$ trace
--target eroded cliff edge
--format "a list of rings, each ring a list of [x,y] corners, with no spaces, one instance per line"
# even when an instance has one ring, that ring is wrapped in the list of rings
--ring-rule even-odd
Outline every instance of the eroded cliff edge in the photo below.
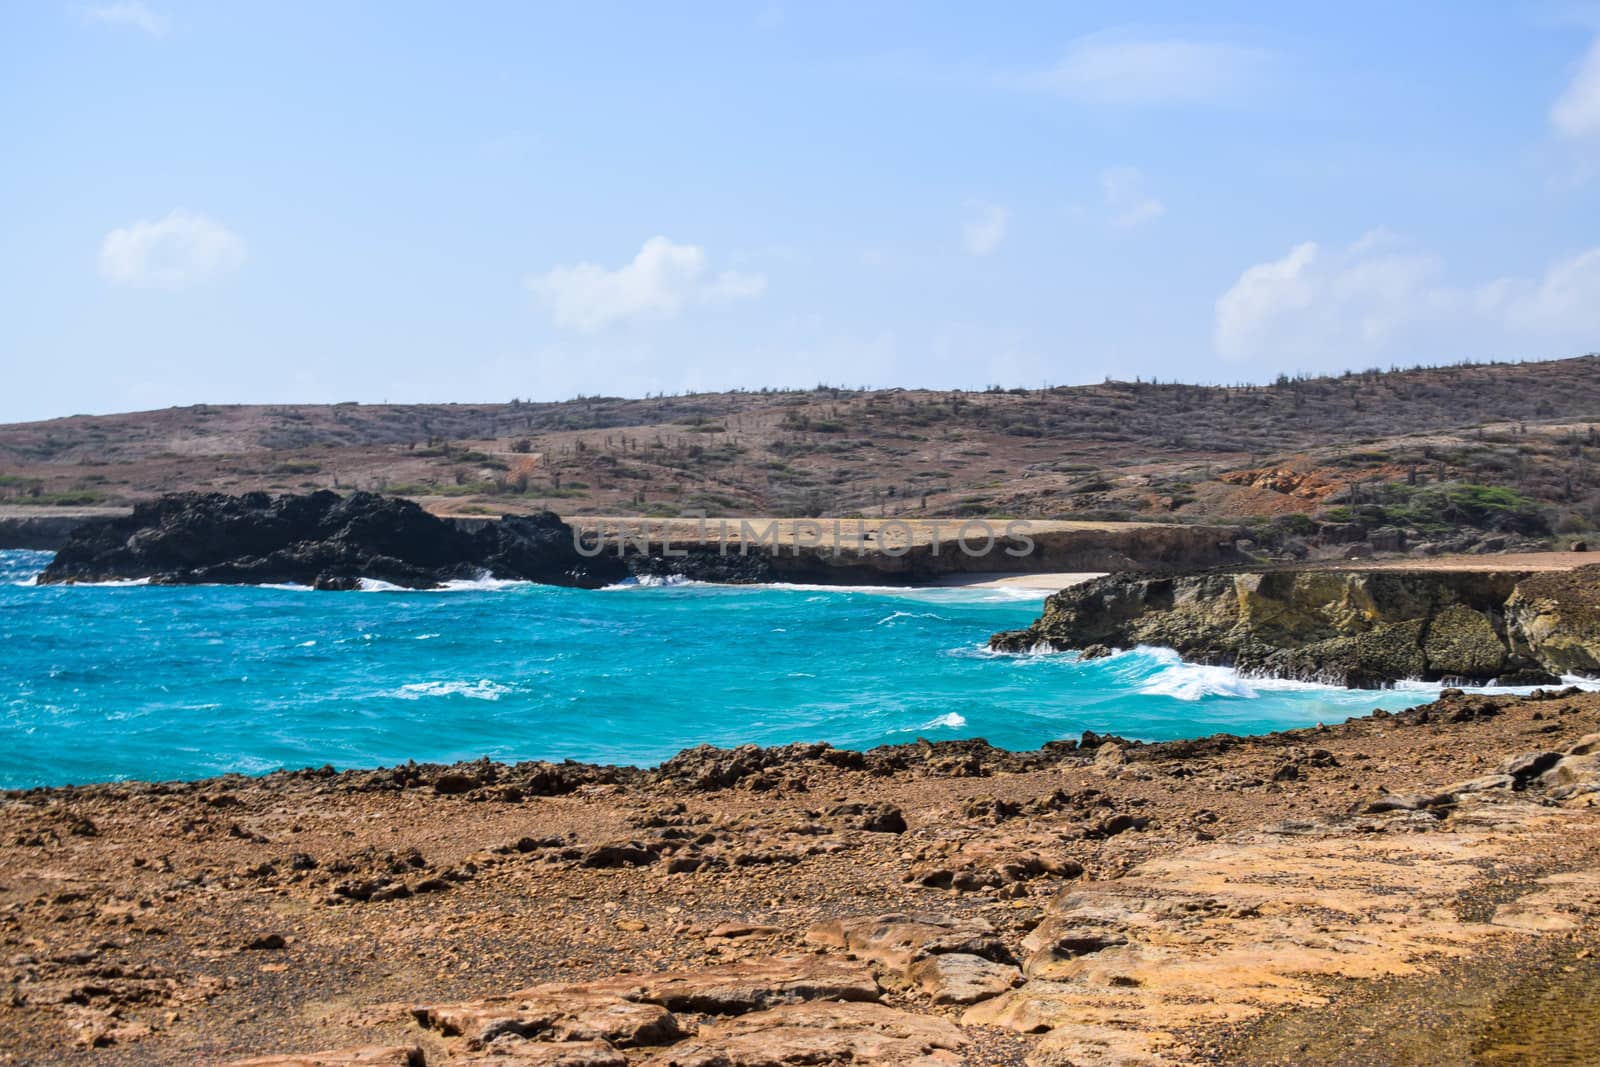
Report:
[[[1562,572],[1372,569],[1291,569],[1175,575],[1114,573],[1048,597],[1042,616],[1026,629],[995,634],[989,644],[999,651],[1082,650],[1094,656],[1108,647],[1169,646],[1190,661],[1231,666],[1247,673],[1364,688],[1380,687],[1405,679],[1481,684],[1551,684],[1565,674],[1600,674],[1600,564]]]

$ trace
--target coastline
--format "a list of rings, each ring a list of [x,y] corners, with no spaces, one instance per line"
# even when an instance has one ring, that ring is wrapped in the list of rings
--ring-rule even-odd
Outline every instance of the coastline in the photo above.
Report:
[[[786,1019],[856,1049],[857,1063],[1053,1064],[1119,1056],[1187,1063],[1257,1054],[1303,1032],[1296,1017],[1359,1002],[1367,983],[1392,980],[1411,1013],[1457,1010],[1422,975],[1448,964],[1486,997],[1514,958],[1523,977],[1587,963],[1600,944],[1600,816],[1593,807],[1600,695],[1552,689],[1529,697],[1451,696],[1409,711],[1269,735],[1136,745],[1098,737],[1012,754],[976,742],[914,743],[855,753],[809,745],[689,751],[650,772],[566,764],[418,766],[341,773],[302,771],[181,783],[117,783],[6,794],[0,801],[15,842],[0,854],[0,898],[14,950],[3,966],[16,998],[0,1008],[0,1041],[25,1057],[55,1059],[94,1046],[107,1061],[226,1062],[252,1055],[357,1047],[414,1050],[429,1065],[467,1062],[490,1050],[444,1021],[515,1017],[523,1000],[492,998],[549,982],[563,1003],[672,1019],[684,1038],[658,1030],[582,1038],[592,1052],[662,1065],[716,1052],[735,1064],[750,1042],[777,1040]],[[896,957],[850,921],[892,912],[918,915],[975,951],[931,950],[937,965]],[[574,1028],[495,1041],[502,1054],[577,1054]],[[1544,1018],[1534,1043],[1570,1040],[1585,1014]],[[654,972],[696,995],[651,1001]],[[1353,1037],[1369,1054],[1407,1030]],[[875,1045],[887,1025],[911,1044]],[[1184,992],[1196,982],[1209,990],[1204,1004]],[[1185,902],[1223,900],[1220,914]],[[1083,907],[1098,916],[1085,940]]]
[[[1554,1055],[1600,1038],[1581,1005],[1600,968],[1600,761],[1600,694],[1553,686],[1517,696],[1444,689],[1428,704],[1299,729],[1146,743],[1092,733],[1015,752],[976,739],[836,749],[824,744],[687,749],[654,767],[538,762],[409,763],[366,770],[303,769],[165,782],[127,781],[0,792],[12,848],[0,851],[0,917],[10,1002],[0,1004],[0,1045],[46,1061],[95,1049],[103,1062],[252,1063],[257,1067],[483,1064],[768,1067],[775,1047],[822,1064],[1053,1067],[1086,1062],[1191,1063],[1397,1057],[1424,1048],[1458,1059],[1499,1044]],[[1055,605],[1102,580],[1090,572],[946,576],[924,587],[1048,594]],[[1359,1011],[1381,990],[1391,1016],[1383,1032],[1317,1022]],[[1455,1019],[1444,1041],[1410,1020]],[[1471,585],[1475,570],[1442,568]],[[1452,974],[1449,993],[1428,977]]]
[[[1082,572],[1057,572],[994,572],[944,576],[923,588],[946,588],[1003,589],[1037,591],[1045,596],[1105,576],[1105,572],[1092,571]]]

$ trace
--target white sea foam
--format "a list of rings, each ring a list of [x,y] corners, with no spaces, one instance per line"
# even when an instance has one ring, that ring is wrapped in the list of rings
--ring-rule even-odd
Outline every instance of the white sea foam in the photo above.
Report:
[[[923,724],[919,729],[957,728],[964,727],[967,723],[965,717],[956,712],[949,712],[934,718]]]
[[[534,585],[526,580],[502,579],[482,575],[471,579],[450,579],[431,589],[415,589],[397,585],[379,579],[369,578],[359,578],[359,589],[364,592],[387,592],[432,593],[484,591],[493,591]]]
[[[930,612],[917,612],[896,611],[878,620],[875,625],[891,625],[900,619],[930,619],[942,621],[949,621],[946,617]]]
[[[1259,696],[1261,692],[1318,692],[1347,695],[1365,692],[1323,682],[1286,679],[1242,673],[1232,668],[1186,663],[1174,649],[1151,646],[1139,646],[1128,653],[1116,652],[1112,659],[1135,654],[1144,661],[1153,660],[1162,668],[1140,686],[1140,692],[1151,695],[1164,695],[1186,700],[1197,700],[1212,696],[1250,699]],[[1434,699],[1445,686],[1442,682],[1403,678],[1389,687],[1391,691],[1416,694],[1419,701]],[[1539,686],[1459,686],[1473,693],[1527,695]],[[1563,685],[1576,685],[1586,690],[1600,690],[1600,679],[1569,675],[1562,678]]]
[[[404,699],[413,700],[433,696],[460,696],[472,699],[496,701],[504,694],[512,691],[510,687],[484,678],[474,682],[437,680],[403,685],[393,695]]]
[[[1456,686],[1470,692],[1494,695],[1525,695],[1539,688],[1549,689],[1549,686],[1524,685],[1518,686],[1489,685],[1481,687]],[[1436,694],[1445,687],[1443,683],[1414,680],[1404,680],[1395,684],[1394,689],[1403,691]],[[1574,675],[1562,675],[1561,686],[1576,686],[1586,691],[1600,690],[1600,679]]]
[[[1180,663],[1162,669],[1140,686],[1140,692],[1147,695],[1166,696],[1185,701],[1196,701],[1209,697],[1221,697],[1251,699],[1260,695],[1247,681],[1231,668]]]
[[[775,582],[777,583],[764,583],[763,587],[770,589],[803,592],[895,594],[901,594],[910,591],[909,587],[872,585],[847,585]]]
[[[656,588],[715,584],[696,581],[680,575],[641,575],[632,577],[602,588],[602,591],[617,591],[647,588]]]
[[[444,582],[437,591],[494,591],[531,586],[537,584],[525,580],[496,578],[484,574],[472,579],[455,579]]]
[[[1022,661],[1046,658],[1062,658],[1075,659],[1079,658],[1079,652],[1059,649],[1042,640],[1024,650],[1019,651],[995,649],[984,643],[957,650],[958,654]]]

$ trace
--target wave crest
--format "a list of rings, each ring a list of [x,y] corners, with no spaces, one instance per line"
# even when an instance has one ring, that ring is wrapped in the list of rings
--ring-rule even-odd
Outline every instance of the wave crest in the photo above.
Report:
[[[402,699],[415,700],[433,696],[459,696],[471,699],[497,701],[502,695],[511,692],[511,687],[484,678],[475,682],[436,680],[403,685],[393,695]]]

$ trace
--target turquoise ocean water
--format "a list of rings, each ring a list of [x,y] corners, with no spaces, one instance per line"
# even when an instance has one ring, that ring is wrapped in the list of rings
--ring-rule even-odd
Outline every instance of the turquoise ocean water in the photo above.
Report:
[[[1408,706],[1428,698],[1417,689],[1369,693],[1242,679],[1226,669],[1184,665],[1165,650],[1141,649],[1082,664],[1070,654],[1002,656],[983,648],[991,631],[1025,625],[1038,614],[1043,597],[1003,591],[677,585],[581,591],[522,584],[476,583],[441,591],[313,592],[297,588],[109,586],[41,587],[29,584],[50,554],[0,551],[0,788],[132,778],[160,780],[303,766],[370,767],[407,761],[560,759],[653,764],[688,746],[824,740],[843,747],[978,736],[1008,748],[1030,748],[1089,729],[1151,740],[1268,731]]]

